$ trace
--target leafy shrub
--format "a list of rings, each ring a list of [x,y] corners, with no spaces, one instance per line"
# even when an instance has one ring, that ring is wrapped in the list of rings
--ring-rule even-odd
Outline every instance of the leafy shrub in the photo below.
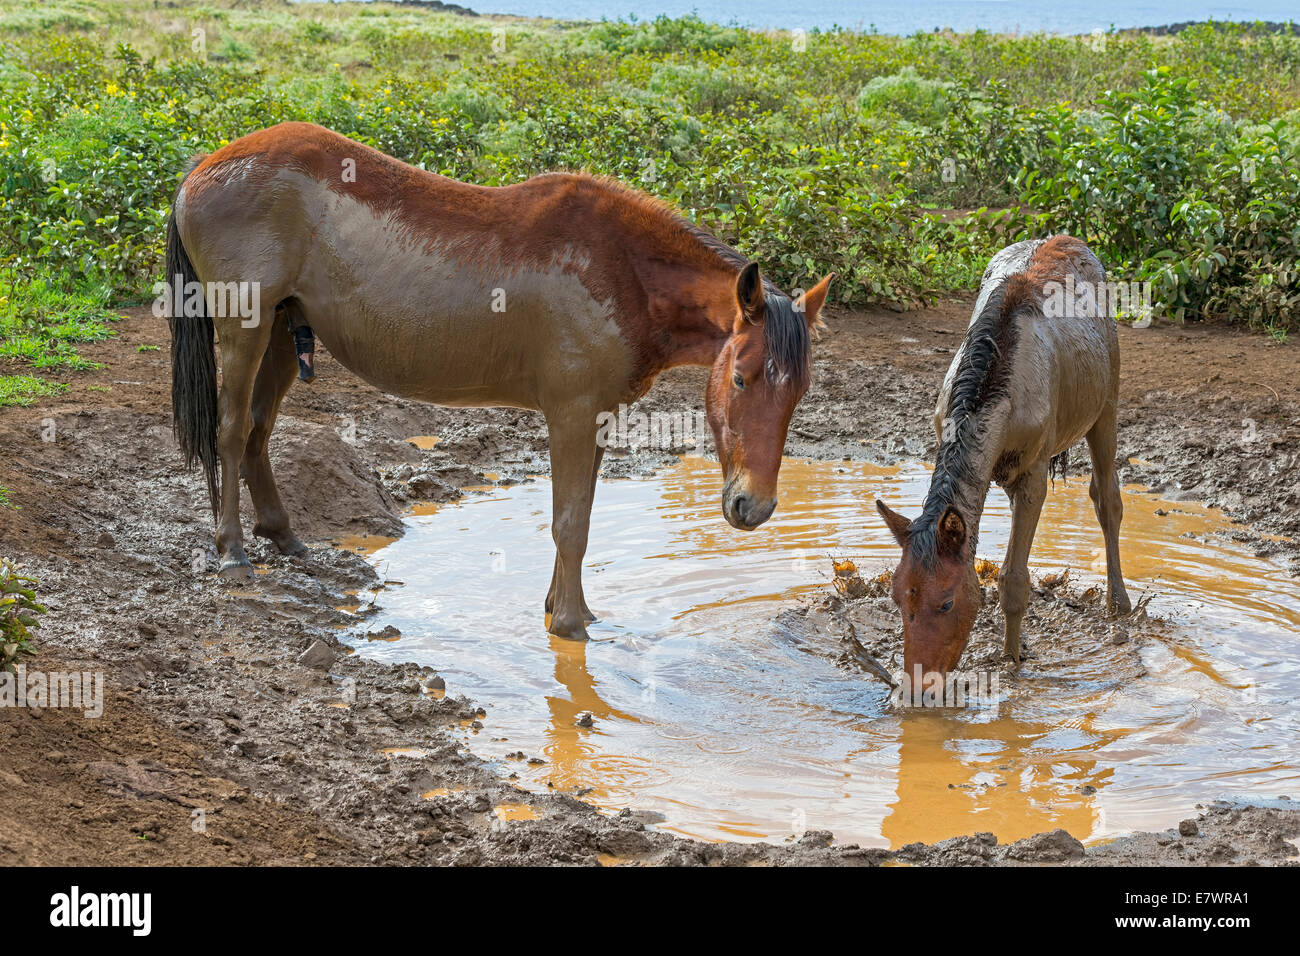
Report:
[[[611,53],[651,52],[662,53],[677,53],[733,49],[746,37],[744,31],[709,23],[693,15],[676,19],[660,16],[649,22],[635,24],[618,21],[601,23],[592,27],[586,39],[586,45]]]
[[[858,107],[867,113],[887,112],[912,122],[932,127],[938,125],[947,113],[949,104],[947,92],[951,84],[921,77],[915,67],[909,65],[897,73],[872,78],[861,90],[857,98]]]
[[[36,596],[32,586],[38,583],[34,578],[20,575],[12,562],[6,559],[0,561],[0,670],[14,672],[21,656],[33,654],[31,646],[31,630],[39,625],[37,616],[46,613],[46,608],[36,601]]]
[[[1022,201],[1039,211],[1030,228],[1067,231],[1091,241],[1104,260],[1131,278],[1150,282],[1156,308],[1176,320],[1227,313],[1270,328],[1290,329],[1299,295],[1293,286],[1300,262],[1300,174],[1291,126],[1281,120],[1266,126],[1241,126],[1197,101],[1195,83],[1161,68],[1149,72],[1139,90],[1109,93],[1102,97],[1099,124],[1084,126],[1068,108],[1055,110],[1040,164],[1021,173]]]

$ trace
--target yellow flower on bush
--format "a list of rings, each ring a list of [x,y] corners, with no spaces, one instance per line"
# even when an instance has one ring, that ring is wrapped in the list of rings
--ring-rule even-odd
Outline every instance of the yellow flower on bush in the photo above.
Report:
[[[121,90],[115,82],[109,82],[106,86],[106,93],[111,96],[115,96],[121,93]]]

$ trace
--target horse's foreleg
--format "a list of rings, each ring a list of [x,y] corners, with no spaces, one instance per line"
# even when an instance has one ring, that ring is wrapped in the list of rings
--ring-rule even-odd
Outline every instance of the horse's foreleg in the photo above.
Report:
[[[557,551],[554,593],[548,631],[558,636],[586,640],[587,611],[582,586],[582,562],[585,555],[594,489],[593,475],[597,450],[595,442],[596,416],[571,409],[564,418],[548,419],[553,490],[552,532]]]
[[[1041,461],[1016,481],[1008,490],[1011,498],[1012,514],[1010,534],[1006,556],[999,574],[999,600],[1005,620],[1004,641],[1004,652],[1019,663],[1021,655],[1021,624],[1028,605],[1030,587],[1028,559],[1047,492],[1048,476],[1048,462]]]
[[[252,426],[243,454],[242,473],[247,484],[257,517],[252,533],[271,540],[282,554],[293,555],[305,553],[306,548],[290,529],[290,521],[283,507],[271,468],[267,449],[269,437],[274,426],[281,402],[296,377],[297,361],[291,335],[281,326],[279,313],[253,387],[251,412]]]
[[[254,384],[269,337],[271,323],[265,315],[256,327],[244,328],[235,320],[219,324],[222,372],[219,399],[218,449],[222,479],[220,510],[216,542],[222,577],[251,578],[252,568],[243,547],[239,510],[240,504],[240,467],[251,429],[250,402]]]
[[[1115,463],[1117,422],[1115,410],[1112,405],[1094,425],[1087,435],[1092,465],[1089,493],[1104,536],[1107,562],[1108,607],[1113,612],[1130,613],[1131,605],[1122,576],[1119,546],[1119,534],[1123,510],[1118,474]]]
[[[553,576],[549,587],[544,610],[549,614],[553,612],[557,584],[560,574],[560,559],[557,551],[553,572]],[[592,469],[591,482],[591,495],[594,503],[594,494],[604,453],[604,447],[598,446],[595,451],[595,456]],[[592,623],[596,621],[597,617],[586,604],[584,599],[582,609],[586,623]]]

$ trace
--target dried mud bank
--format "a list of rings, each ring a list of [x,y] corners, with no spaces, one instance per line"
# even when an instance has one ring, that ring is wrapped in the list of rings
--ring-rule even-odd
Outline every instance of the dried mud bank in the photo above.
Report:
[[[1294,857],[1300,814],[1284,806],[1211,806],[1185,826],[1086,849],[1061,830],[1002,847],[982,834],[893,852],[838,845],[822,830],[785,844],[708,844],[671,837],[630,811],[605,815],[568,793],[525,793],[464,749],[448,731],[484,719],[483,711],[430,669],[358,659],[339,640],[357,593],[383,584],[365,559],[334,546],[351,535],[400,535],[400,508],[413,501],[454,499],[469,485],[522,481],[549,471],[542,417],[513,410],[444,410],[384,397],[322,355],[320,379],[290,394],[271,444],[282,494],[311,553],[291,560],[250,536],[250,555],[260,571],[248,585],[217,582],[205,497],[198,477],[181,471],[170,434],[165,328],[139,309],[124,318],[117,338],[84,350],[107,370],[75,374],[70,392],[31,408],[0,410],[0,482],[23,510],[0,509],[0,548],[41,579],[40,594],[49,607],[33,669],[103,671],[108,687],[104,718],[90,721],[68,711],[0,710],[0,863],[805,864],[1282,863]],[[1228,508],[1253,547],[1297,564],[1300,523],[1293,463],[1300,428],[1295,351],[1223,329],[1124,332],[1126,374],[1120,448],[1131,480]],[[794,420],[789,452],[797,456],[888,461],[925,455],[932,439],[927,411],[964,326],[969,304],[955,303],[922,312],[841,315],[817,347],[817,382]],[[879,595],[793,607],[773,627],[803,628],[835,655],[847,621],[871,654],[888,656],[886,611]],[[1137,635],[1130,626],[1100,621],[1086,599],[1063,592],[1037,598],[1035,612],[1062,641],[1076,628],[1106,635],[1095,646],[1135,677]],[[694,411],[701,404],[703,372],[670,372],[640,406],[643,410]],[[670,453],[607,455],[605,478],[647,473],[674,461]],[[982,613],[971,660],[995,653],[996,601]],[[416,448],[412,436],[437,436],[432,448]],[[1051,636],[1032,652],[1051,653]]]

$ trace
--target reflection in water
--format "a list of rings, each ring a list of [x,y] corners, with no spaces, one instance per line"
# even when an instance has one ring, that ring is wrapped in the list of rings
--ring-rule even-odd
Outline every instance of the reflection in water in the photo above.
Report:
[[[601,617],[586,645],[545,635],[540,611],[553,563],[548,482],[502,488],[410,515],[408,535],[370,555],[406,587],[382,591],[369,630],[395,624],[404,636],[394,644],[358,641],[361,654],[436,666],[452,691],[482,701],[489,713],[471,748],[515,771],[525,787],[575,792],[598,804],[658,811],[666,828],[707,839],[782,839],[805,827],[833,830],[842,841],[894,846],[987,830],[1005,841],[1059,826],[1084,839],[1167,825],[1197,802],[1242,790],[1274,795],[1296,789],[1300,759],[1300,718],[1288,704],[1300,690],[1295,640],[1300,631],[1300,601],[1287,571],[1226,539],[1229,523],[1208,509],[1127,492],[1123,540],[1125,570],[1132,594],[1153,593],[1152,611],[1182,624],[1186,636],[1152,640],[1142,652],[1146,676],[1130,682],[1097,647],[1101,635],[1080,633],[1076,658],[1036,662],[996,709],[900,715],[889,708],[882,685],[839,669],[771,625],[778,610],[827,587],[831,555],[852,557],[865,572],[894,565],[898,549],[871,509],[877,495],[914,514],[929,482],[927,467],[788,461],[781,471],[781,504],[773,520],[753,533],[734,532],[720,516],[718,464],[691,458],[654,478],[602,482],[598,489],[585,579],[589,603]],[[1082,479],[1052,487],[1030,565],[1039,572],[1070,567],[1075,581],[1100,582],[1102,541]],[[996,491],[981,523],[981,552],[996,561],[1005,549],[1010,510]],[[518,750],[545,760],[538,764],[505,763]]]
[[[959,835],[988,830],[1006,842],[1058,827],[1085,837],[1093,832],[1097,812],[1082,787],[1098,788],[1105,781],[1095,773],[1096,763],[1089,753],[1103,741],[1094,740],[1072,752],[1057,752],[1050,764],[1039,763],[1037,748],[1054,728],[1003,717],[984,723],[953,719],[938,713],[908,712],[900,717],[896,796],[880,830],[893,849],[917,841],[929,843]]]
[[[614,709],[598,695],[595,682],[586,665],[587,643],[547,635],[555,661],[554,675],[564,692],[546,696],[551,722],[546,732],[544,755],[550,764],[549,779],[557,789],[568,791],[589,790],[592,798],[598,802],[607,796],[598,768],[599,748],[586,740],[593,733],[596,721],[618,720],[633,723],[642,722],[635,715]],[[579,725],[580,714],[584,717],[584,726]]]

